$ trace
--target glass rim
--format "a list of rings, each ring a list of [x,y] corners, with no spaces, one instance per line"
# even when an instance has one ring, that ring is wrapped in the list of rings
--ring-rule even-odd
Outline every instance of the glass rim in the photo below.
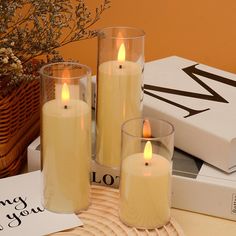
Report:
[[[86,65],[78,63],[79,62],[62,61],[64,62],[59,62],[49,63],[41,67],[39,71],[39,74],[44,77],[48,77],[47,78],[59,80],[63,78],[61,76],[57,76],[47,75],[49,74],[45,73],[45,70],[51,66],[60,65],[73,65],[79,67],[76,69],[85,69],[85,73],[77,76],[70,76],[69,80],[74,80],[84,78],[86,76],[91,76],[92,73],[91,68]]]
[[[146,34],[145,34],[144,30],[141,29],[136,27],[126,26],[118,26],[112,27],[112,26],[110,27],[106,27],[99,30],[98,31],[98,36],[102,35],[102,33],[103,33],[107,34],[106,33],[110,31],[108,30],[115,29],[121,29],[136,30],[134,31],[139,32],[139,35],[137,36],[133,36],[131,37],[132,36],[127,37],[123,36],[117,36],[119,35],[115,36],[109,36],[109,38],[114,39],[136,39],[140,38],[145,37]]]
[[[174,135],[175,129],[173,124],[166,120],[158,118],[150,117],[138,117],[130,119],[129,119],[124,122],[121,127],[122,134],[123,133],[124,133],[129,136],[135,138],[146,141],[152,141],[159,140],[166,137],[173,135]],[[158,121],[162,122],[166,124],[170,127],[170,132],[167,133],[167,134],[156,137],[149,137],[147,138],[131,134],[125,130],[125,126],[130,122],[135,120],[143,120],[141,121],[149,120]]]

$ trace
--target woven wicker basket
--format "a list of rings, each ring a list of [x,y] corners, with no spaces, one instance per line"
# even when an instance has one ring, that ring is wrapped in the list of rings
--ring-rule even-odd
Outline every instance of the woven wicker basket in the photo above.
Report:
[[[10,95],[0,100],[0,177],[4,177],[14,175],[20,172],[22,165],[26,162],[27,146],[39,135],[40,125],[40,86],[38,80],[33,80],[33,81],[24,83],[18,88],[13,91]]]

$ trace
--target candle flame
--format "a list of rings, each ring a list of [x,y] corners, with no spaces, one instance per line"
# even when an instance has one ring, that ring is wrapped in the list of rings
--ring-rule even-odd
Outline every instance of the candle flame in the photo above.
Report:
[[[64,83],[62,87],[61,98],[64,103],[67,103],[69,101],[70,97],[69,89],[67,83]]]
[[[66,80],[70,78],[70,73],[68,69],[66,68],[65,68],[62,73],[62,78]]]
[[[145,143],[144,154],[144,158],[146,162],[147,162],[152,159],[152,145],[150,141],[147,141],[146,145]]]
[[[123,41],[123,36],[121,32],[119,31],[117,35],[117,38],[116,45],[118,49],[119,45],[121,45],[121,44]]]
[[[126,53],[124,43],[122,43],[119,49],[118,54],[118,61],[123,62],[121,61],[125,61],[126,55]]]
[[[145,119],[143,123],[143,137],[146,138],[150,138],[152,134],[151,133],[151,126],[149,120]]]

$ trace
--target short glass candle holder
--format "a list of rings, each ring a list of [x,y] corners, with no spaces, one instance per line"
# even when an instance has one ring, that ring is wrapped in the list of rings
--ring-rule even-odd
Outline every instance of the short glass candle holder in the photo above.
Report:
[[[72,62],[60,62],[46,65],[42,67],[40,71],[41,79],[41,154],[43,185],[43,205],[47,210],[60,213],[76,213],[87,208],[90,203],[90,172],[91,150],[91,70],[87,66]]]
[[[137,28],[125,27],[112,27],[103,29],[98,32],[98,59],[97,82],[96,127],[96,161],[102,165],[113,168],[120,168],[121,159],[120,158],[121,135],[120,131],[122,123],[128,119],[141,116],[142,108],[142,82],[144,63],[144,41],[145,35],[143,31]]]
[[[129,226],[135,227],[141,229],[152,229],[160,227],[164,225],[170,220],[171,194],[171,171],[172,173],[171,163],[174,147],[174,128],[172,124],[164,120],[149,118],[138,118],[126,121],[122,126],[122,149],[121,153],[122,157],[121,171],[120,188],[119,213],[121,221]]]

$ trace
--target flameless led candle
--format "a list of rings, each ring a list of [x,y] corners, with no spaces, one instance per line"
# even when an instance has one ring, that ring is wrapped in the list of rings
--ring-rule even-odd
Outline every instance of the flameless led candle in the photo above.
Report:
[[[70,95],[70,89],[65,81],[61,86],[57,86],[56,92],[58,92],[58,88],[61,87],[61,96],[45,102],[42,107],[42,131],[41,135],[42,141],[43,182],[44,186],[43,192],[45,209],[55,212],[63,212],[67,213],[74,212],[78,212],[83,209],[85,209],[89,206],[90,184],[89,176],[91,152],[91,118],[90,101],[85,101],[81,99],[76,99]],[[48,66],[42,68],[41,74],[45,75]],[[77,82],[76,87],[78,88],[86,84]],[[62,64],[58,67],[68,66],[70,69],[70,66],[66,64]],[[79,81],[85,79],[83,76],[79,76]],[[81,65],[74,64],[72,67],[81,67]],[[69,77],[65,80],[71,82],[72,78]],[[66,78],[59,78],[59,82],[64,80]],[[50,66],[55,67],[55,63]],[[43,79],[48,80],[48,78]]]
[[[122,152],[123,156],[121,168],[120,190],[119,211],[119,215],[122,222],[130,226],[143,229],[152,229],[160,227],[166,224],[170,218],[170,206],[171,208],[170,195],[171,167],[170,161],[165,157],[158,153],[153,153],[152,149],[153,143],[157,142],[152,131],[152,137],[143,137],[151,135],[151,130],[149,130],[149,123],[146,123],[141,119],[126,121],[122,129],[124,142],[122,139]],[[139,129],[142,125],[146,127],[144,130],[143,135],[139,137],[134,135],[132,127],[135,125]],[[173,144],[173,130],[171,125],[170,133],[166,135],[163,134],[163,138],[169,137],[169,145],[170,151],[172,154]],[[143,151],[139,150],[144,146],[140,145],[137,145],[138,139],[141,143],[145,142],[145,147]],[[160,135],[158,139],[158,143],[161,143]]]
[[[155,154],[150,155],[148,152],[148,146],[152,145],[148,141],[146,145],[144,153],[139,153],[131,155],[123,161],[121,175],[120,215],[121,220],[128,225],[140,228],[152,229],[164,225],[169,221],[170,215],[169,187],[170,183],[170,163],[162,156]]]
[[[132,29],[126,28],[122,30],[110,28],[100,32],[99,37],[99,56],[100,56],[98,69],[97,106],[97,138],[96,142],[97,146],[96,151],[96,160],[103,165],[119,169],[121,160],[120,157],[121,152],[120,148],[121,144],[121,125],[126,120],[135,117],[140,117],[141,113],[141,95],[143,59],[143,32],[139,33],[140,35],[131,36],[133,35],[126,36],[127,32],[125,31],[134,31],[138,29]],[[112,50],[116,52],[118,47],[118,52],[113,59],[111,55],[115,54]],[[109,35],[106,39],[106,34],[110,33],[111,30],[115,35]],[[134,56],[131,54],[135,54],[131,49],[137,50],[136,55]],[[106,59],[102,59],[106,53],[109,54]],[[113,32],[117,31],[118,36]]]

